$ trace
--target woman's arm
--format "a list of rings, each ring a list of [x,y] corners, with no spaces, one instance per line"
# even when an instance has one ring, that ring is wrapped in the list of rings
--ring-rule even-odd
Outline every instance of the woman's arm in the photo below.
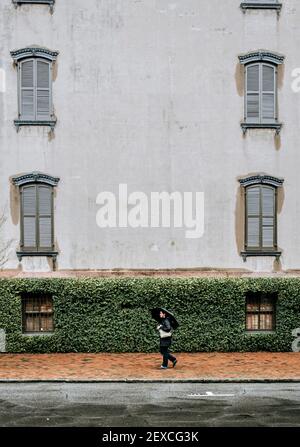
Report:
[[[166,332],[170,332],[171,330],[171,326],[170,322],[168,318],[166,318],[163,322],[161,326],[161,329]]]

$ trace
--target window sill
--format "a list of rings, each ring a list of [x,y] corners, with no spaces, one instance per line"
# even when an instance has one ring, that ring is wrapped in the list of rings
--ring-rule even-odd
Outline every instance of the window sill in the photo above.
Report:
[[[14,122],[18,133],[20,127],[25,126],[47,126],[51,128],[53,131],[57,121],[56,119],[52,120],[27,120],[16,119]]]
[[[276,257],[276,260],[280,260],[279,259],[282,253],[281,251],[262,251],[254,250],[252,251],[245,251],[241,252],[241,256],[243,257],[244,262],[246,262],[248,256],[249,257],[268,257],[266,256],[272,257]]]
[[[44,257],[42,256],[48,257],[52,257],[55,262],[58,254],[58,252],[56,251],[42,251],[38,252],[34,251],[17,251],[17,253],[16,253],[19,260],[20,261],[21,261],[23,257]]]
[[[265,124],[255,123],[248,123],[244,122],[240,124],[244,135],[246,134],[247,130],[252,129],[271,129],[275,130],[277,135],[281,133],[280,132],[282,128],[282,124],[280,123],[269,123]]]
[[[50,336],[54,335],[54,332],[30,332],[26,333],[22,333],[22,336],[28,337],[45,336]]]
[[[271,3],[269,2],[263,2],[259,4],[259,3],[251,1],[243,1],[240,6],[244,13],[247,9],[262,9],[267,10],[265,9],[276,10],[278,14],[280,12],[282,8],[282,4],[275,1]]]
[[[246,330],[245,333],[248,336],[266,335],[275,335],[276,333],[276,331],[274,330],[260,330],[262,331],[257,330],[249,331],[251,330]]]
[[[51,13],[53,11],[55,0],[12,0],[15,6],[16,7],[20,6],[23,4],[42,4],[49,5]]]

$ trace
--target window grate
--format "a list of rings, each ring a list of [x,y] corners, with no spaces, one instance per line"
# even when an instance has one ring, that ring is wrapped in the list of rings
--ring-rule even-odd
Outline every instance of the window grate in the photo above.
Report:
[[[39,295],[35,296],[23,296],[22,302],[23,320],[22,325],[23,329],[23,333],[48,333],[54,331],[53,314],[53,301],[52,297]]]
[[[256,293],[254,294],[249,294],[246,299],[246,330],[250,332],[257,331],[263,332],[266,331],[274,331],[275,329],[276,306],[277,294],[272,294]]]

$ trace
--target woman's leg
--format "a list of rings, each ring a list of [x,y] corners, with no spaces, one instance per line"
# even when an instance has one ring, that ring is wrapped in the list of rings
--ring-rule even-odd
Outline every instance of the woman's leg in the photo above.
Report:
[[[168,365],[168,356],[169,358],[168,347],[166,346],[160,346],[160,351],[163,357],[163,361],[162,366],[167,367]]]
[[[173,364],[176,359],[177,358],[173,356],[169,351],[169,349],[171,345],[171,342],[168,348],[168,358]]]
[[[176,360],[176,356],[175,358],[172,354],[168,353],[168,359],[173,362]]]

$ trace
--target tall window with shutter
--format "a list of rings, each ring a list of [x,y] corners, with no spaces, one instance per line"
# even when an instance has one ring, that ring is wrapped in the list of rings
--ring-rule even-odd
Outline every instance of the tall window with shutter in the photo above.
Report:
[[[249,128],[270,128],[275,129],[278,134],[282,126],[278,121],[277,81],[278,71],[278,65],[283,63],[284,57],[279,55],[264,51],[259,51],[244,55],[239,57],[240,62],[245,66],[245,93],[244,120],[241,124],[244,132]]]
[[[276,188],[266,185],[259,185],[255,186],[250,186],[246,188],[246,244],[245,242],[246,249],[271,250],[275,250],[277,246],[276,217]]]
[[[29,120],[49,120],[51,117],[51,96],[50,73],[50,63],[40,59],[32,59],[21,62],[19,67],[20,75],[19,116],[20,119]]]
[[[246,84],[245,107],[245,120],[250,123],[260,123],[262,124],[273,123],[277,121],[277,114],[276,93],[277,89],[276,85],[277,71],[276,67],[272,65],[263,63],[259,64],[250,64],[246,66]]]
[[[11,53],[18,68],[18,76],[19,92],[18,96],[19,106],[18,119],[14,120],[17,127],[24,125],[47,125],[53,128],[56,122],[53,112],[52,95],[52,67],[58,53],[39,48],[27,48],[15,51]]]
[[[49,250],[53,250],[53,187],[46,185],[26,185],[21,188],[21,210],[22,222],[21,247],[25,250],[42,251]]]
[[[277,205],[278,189],[283,183],[283,179],[278,179],[274,177],[263,175],[258,175],[239,180],[245,190],[245,251],[241,255],[271,255],[275,254],[277,256],[281,254],[278,252],[277,235]]]
[[[14,184],[18,186],[20,190],[21,220],[21,227],[20,250],[18,254],[23,255],[56,255],[54,240],[54,205],[53,201],[54,189],[60,179],[39,173],[33,173],[13,178]]]

